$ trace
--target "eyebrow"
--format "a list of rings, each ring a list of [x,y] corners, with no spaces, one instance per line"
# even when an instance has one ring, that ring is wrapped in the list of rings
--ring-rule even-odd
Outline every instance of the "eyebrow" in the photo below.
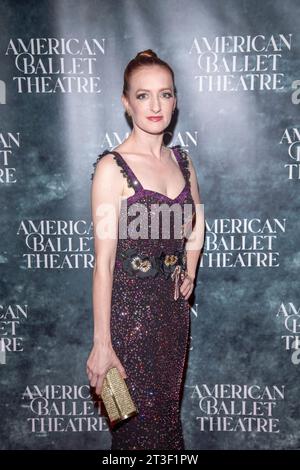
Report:
[[[165,88],[161,88],[159,91],[167,90],[171,90],[171,87],[167,87]],[[144,89],[139,89],[135,92],[144,91],[150,91],[152,90]]]

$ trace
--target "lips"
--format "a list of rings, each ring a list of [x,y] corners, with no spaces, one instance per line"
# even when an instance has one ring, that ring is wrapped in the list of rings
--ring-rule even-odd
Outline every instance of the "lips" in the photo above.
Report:
[[[163,117],[161,116],[150,116],[146,118],[154,122],[160,121]]]

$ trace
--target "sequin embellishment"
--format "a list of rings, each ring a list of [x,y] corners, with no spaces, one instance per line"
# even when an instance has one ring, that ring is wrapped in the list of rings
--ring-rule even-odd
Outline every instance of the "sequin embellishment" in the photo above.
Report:
[[[161,229],[158,240],[118,238],[116,255],[119,268],[114,270],[111,303],[111,336],[113,347],[127,374],[126,384],[139,410],[139,414],[117,425],[111,432],[111,450],[185,450],[180,413],[181,393],[190,335],[190,311],[188,303],[179,293],[180,283],[186,263],[185,242],[183,238],[163,238]],[[193,203],[190,190],[188,159],[187,151],[176,145],[173,150],[186,182],[186,187],[178,197],[173,200],[161,194],[143,189],[134,174],[121,156],[115,152],[115,158],[130,186],[138,190],[128,201],[128,208],[137,201],[145,205],[150,213],[152,203],[173,204],[176,200],[182,207],[186,203]],[[94,165],[107,153],[114,153],[108,150],[99,155]],[[124,218],[128,214],[119,215]]]

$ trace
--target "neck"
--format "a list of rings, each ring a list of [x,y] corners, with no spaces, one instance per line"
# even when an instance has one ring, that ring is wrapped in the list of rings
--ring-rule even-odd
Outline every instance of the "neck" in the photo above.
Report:
[[[134,152],[137,153],[150,155],[160,160],[162,158],[163,138],[163,133],[157,134],[151,134],[141,131],[136,131],[134,128],[126,141],[127,144],[134,148]]]

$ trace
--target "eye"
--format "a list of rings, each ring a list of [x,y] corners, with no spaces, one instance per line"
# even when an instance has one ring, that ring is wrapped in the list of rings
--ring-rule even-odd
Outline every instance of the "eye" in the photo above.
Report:
[[[173,96],[172,93],[168,92],[164,92],[163,95],[168,98],[171,98]]]
[[[168,99],[174,96],[173,95],[173,94],[169,92],[163,92],[163,97],[168,98]],[[144,93],[140,93],[142,94],[137,95],[137,99],[139,100],[144,99],[144,97],[148,94]]]

